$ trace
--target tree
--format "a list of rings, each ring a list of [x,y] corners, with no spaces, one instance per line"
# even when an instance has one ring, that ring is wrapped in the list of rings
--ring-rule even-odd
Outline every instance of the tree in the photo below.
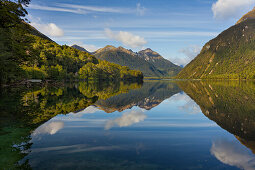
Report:
[[[27,60],[29,55],[28,47],[31,42],[31,38],[27,37],[24,31],[27,28],[23,28],[27,25],[23,24],[25,15],[27,14],[27,11],[23,8],[22,4],[26,6],[29,4],[30,0],[21,0],[15,1],[5,0],[1,0],[0,3],[0,84],[4,83],[9,82],[22,76],[22,71],[19,64]]]

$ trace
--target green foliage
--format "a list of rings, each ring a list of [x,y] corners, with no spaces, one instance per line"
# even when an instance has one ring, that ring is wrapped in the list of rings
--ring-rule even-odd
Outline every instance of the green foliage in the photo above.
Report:
[[[30,46],[33,41],[28,35],[26,30],[28,26],[24,22],[22,18],[27,14],[26,10],[22,7],[21,3],[17,3],[10,1],[6,0],[2,0],[0,3],[0,84],[8,82],[13,82],[22,79],[25,75],[21,68],[20,69],[20,64],[29,61],[30,57],[31,57],[28,50]]]
[[[36,67],[25,67],[24,65],[23,69],[26,73],[27,74],[27,78],[32,79],[41,79],[43,80],[47,77],[47,73],[41,69]]]
[[[98,64],[88,63],[82,67],[79,71],[79,74],[82,79],[89,79],[90,77],[98,79],[108,79],[112,80],[119,79],[125,80],[134,79],[140,80],[143,79],[143,75],[142,72],[133,70],[131,70],[127,67],[118,65],[113,63],[108,62],[104,60],[99,60],[99,62]]]
[[[31,26],[22,19],[27,13],[21,4],[27,5],[30,0],[22,0],[15,2],[4,0],[0,2],[0,48],[0,84],[5,84],[15,82],[29,78],[59,80],[97,79],[128,79],[132,78],[139,79],[143,78],[142,73],[130,70],[123,72],[124,76],[120,77],[120,73],[122,67],[108,62],[100,61],[87,52],[81,51],[66,45],[61,46],[54,42]]]

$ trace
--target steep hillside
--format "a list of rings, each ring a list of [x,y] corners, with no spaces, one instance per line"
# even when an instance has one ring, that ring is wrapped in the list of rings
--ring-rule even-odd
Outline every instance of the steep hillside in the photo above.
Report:
[[[181,67],[174,64],[168,60],[162,57],[161,55],[154,51],[149,48],[146,49],[138,52],[138,56],[144,59],[155,66],[158,69],[165,75],[168,76],[174,76],[181,71],[182,68]]]
[[[150,77],[169,77],[174,76],[179,72],[180,68],[180,67],[175,65],[169,61],[165,59],[157,53],[149,49],[144,50],[137,53],[133,52],[132,50],[128,50],[122,47],[117,48],[113,46],[107,46],[98,50],[94,53],[93,54],[99,59],[104,60],[118,64],[129,67],[132,69],[134,69],[142,71],[145,76]]]
[[[214,39],[205,44],[199,55],[192,61],[178,74],[177,78],[186,79],[250,79],[254,79],[255,77],[255,19],[249,18],[231,27],[220,34]]]

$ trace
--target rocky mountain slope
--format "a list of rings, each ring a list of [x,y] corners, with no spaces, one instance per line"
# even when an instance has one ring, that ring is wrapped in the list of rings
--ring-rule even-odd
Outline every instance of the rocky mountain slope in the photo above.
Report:
[[[205,44],[199,55],[192,61],[178,74],[177,78],[186,79],[254,79],[255,77],[255,18],[250,16],[254,16],[255,11],[253,10],[247,14],[235,25],[224,31],[212,40]]]
[[[181,69],[182,68],[178,66],[165,59],[157,53],[153,51],[150,49],[143,50],[137,53],[132,51],[133,50],[128,50],[122,47],[117,48],[113,46],[107,46],[105,47],[100,49],[93,53],[98,59],[104,60],[125,66],[132,68],[130,69],[134,69],[142,71],[145,76],[150,77],[171,77],[177,75],[178,73]]]

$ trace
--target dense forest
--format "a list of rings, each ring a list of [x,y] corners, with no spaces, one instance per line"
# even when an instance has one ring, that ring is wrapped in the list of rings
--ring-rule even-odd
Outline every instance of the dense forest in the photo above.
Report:
[[[0,84],[7,84],[28,79],[70,80],[91,79],[110,80],[143,79],[143,74],[139,71],[131,70],[127,67],[122,66],[105,61],[98,60],[92,55],[87,52],[81,51],[71,47],[64,45],[63,46],[59,45],[46,36],[44,35],[28,24],[25,18],[27,11],[22,7],[29,4],[28,0],[16,1],[2,0],[0,3],[0,61]]]

